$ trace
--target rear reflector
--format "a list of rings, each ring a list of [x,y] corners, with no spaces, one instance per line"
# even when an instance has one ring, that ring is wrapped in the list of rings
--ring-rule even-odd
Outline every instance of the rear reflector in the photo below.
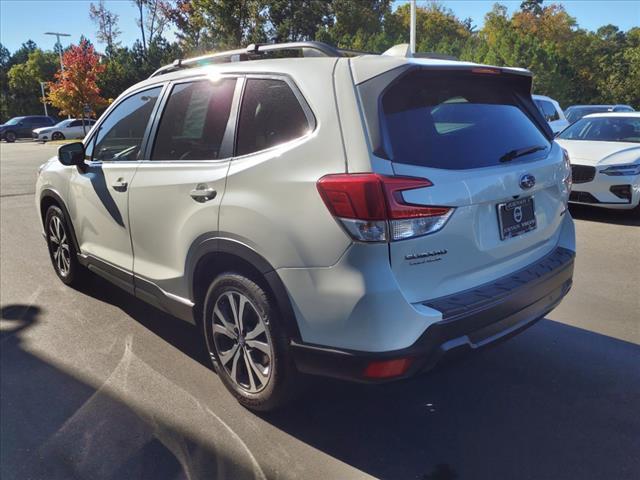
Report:
[[[452,213],[454,208],[410,204],[404,201],[402,192],[432,186],[430,181],[422,178],[393,176],[385,176],[373,173],[363,173],[359,174],[342,174],[328,175],[320,179],[317,184],[318,191],[331,214],[336,217],[351,236],[358,241],[377,242],[392,240],[401,240],[432,233],[442,228]]]
[[[402,359],[397,359],[382,361],[375,361],[370,363],[365,370],[364,375],[366,378],[379,379],[395,377],[404,375],[412,364],[412,359],[408,358],[400,358]]]

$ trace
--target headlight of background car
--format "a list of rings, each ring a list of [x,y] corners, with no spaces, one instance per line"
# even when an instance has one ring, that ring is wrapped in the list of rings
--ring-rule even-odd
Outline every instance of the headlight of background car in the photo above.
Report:
[[[570,191],[572,186],[572,171],[571,167],[570,158],[567,150],[562,149],[564,165],[565,172],[564,175],[563,182],[567,190]]]
[[[614,176],[625,176],[640,175],[640,162],[639,164],[621,165],[617,165],[611,166],[600,171],[600,173],[607,175]]]

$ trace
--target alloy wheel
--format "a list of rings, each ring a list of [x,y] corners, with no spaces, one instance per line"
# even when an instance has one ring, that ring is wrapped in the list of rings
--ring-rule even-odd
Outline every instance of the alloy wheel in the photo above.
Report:
[[[218,362],[237,386],[250,393],[257,393],[264,389],[268,384],[272,371],[273,351],[272,342],[264,320],[251,301],[243,294],[237,291],[227,291],[220,295],[215,304],[211,319],[212,335]]]
[[[49,224],[49,241],[51,254],[55,265],[60,275],[64,277],[68,276],[70,271],[71,258],[70,253],[69,240],[63,224],[60,218],[56,215],[51,217]]]

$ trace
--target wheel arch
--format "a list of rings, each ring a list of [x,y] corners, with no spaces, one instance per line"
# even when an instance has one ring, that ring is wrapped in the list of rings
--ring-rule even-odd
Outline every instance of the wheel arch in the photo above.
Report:
[[[11,133],[13,134],[15,139],[19,138],[18,137],[17,132],[13,130],[7,130],[3,132],[3,136],[6,141],[8,141],[7,139],[7,135]]]
[[[58,206],[62,211],[67,225],[71,234],[71,240],[76,251],[80,253],[81,252],[70,216],[64,201],[60,195],[54,190],[47,188],[42,191],[40,195],[40,202],[39,202],[41,218],[43,226],[46,233],[46,227],[45,223],[47,210],[52,206]]]
[[[276,271],[266,259],[249,247],[238,241],[225,238],[216,237],[200,240],[192,247],[186,269],[187,275],[190,280],[189,289],[189,296],[194,302],[194,319],[198,324],[201,320],[202,310],[205,296],[210,283],[217,275],[226,271],[232,271],[243,274],[255,281],[274,299],[289,338],[293,340],[300,340],[300,333],[289,296],[283,283]]]

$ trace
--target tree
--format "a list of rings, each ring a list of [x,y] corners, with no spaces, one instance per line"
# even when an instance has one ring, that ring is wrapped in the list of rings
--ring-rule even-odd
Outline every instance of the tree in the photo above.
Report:
[[[84,38],[79,45],[71,46],[65,53],[62,60],[66,68],[56,74],[56,82],[51,85],[48,99],[52,105],[60,109],[61,113],[77,117],[84,115],[84,108],[86,104],[94,115],[99,107],[103,106],[108,102],[101,96],[97,81],[98,77],[104,72],[105,66],[101,64],[98,56],[95,52],[93,46]]]
[[[10,66],[11,55],[9,50],[5,46],[0,43],[0,122],[4,123],[5,119],[9,118],[9,96],[8,77],[8,73]]]
[[[136,22],[141,30],[142,43],[143,49],[146,54],[148,46],[152,43],[155,38],[161,36],[168,22],[168,20],[164,14],[168,7],[165,4],[165,0],[131,0],[138,9],[139,17]]]
[[[213,48],[237,48],[250,43],[259,43],[266,42],[268,38],[265,31],[266,20],[265,0],[192,0],[193,7],[199,10],[204,19],[206,25],[205,34],[205,41]]]
[[[318,39],[331,42],[338,47],[365,50],[377,51],[382,50],[394,43],[400,33],[391,25],[394,20],[391,14],[391,0],[332,0],[331,5],[333,20],[330,27],[319,32]]]
[[[13,113],[18,113],[24,115],[41,113],[43,108],[42,103],[40,82],[48,82],[52,80],[59,66],[58,58],[54,52],[44,52],[37,48],[28,55],[27,61],[13,65],[9,70],[7,74],[7,81],[10,94],[7,100],[7,105]]]
[[[456,17],[451,10],[435,2],[424,7],[420,6],[416,10],[416,35],[417,39],[416,50],[420,52],[435,52],[459,57],[472,35],[470,22],[465,23]],[[393,14],[399,24],[396,28],[408,35],[410,19],[410,9],[408,4],[403,4]]]
[[[520,5],[520,10],[531,13],[535,15],[539,15],[542,14],[543,9],[542,5],[544,0],[523,0]]]
[[[91,3],[89,12],[90,18],[97,26],[98,30],[96,36],[99,41],[106,44],[108,54],[121,43],[116,41],[121,32],[118,27],[118,22],[119,16],[106,8],[104,4],[104,0],[99,0],[98,5]]]
[[[30,39],[23,43],[18,50],[17,49],[11,57],[9,67],[13,65],[26,62],[28,59],[29,54],[37,50],[37,44]]]
[[[267,0],[266,4],[268,23],[270,24],[269,35],[275,42],[299,41],[314,40],[318,29],[332,25],[331,3],[323,0]]]
[[[194,4],[193,0],[176,0],[175,5],[165,1],[161,6],[163,10],[163,14],[177,29],[176,34],[181,48],[188,52],[198,52],[205,46],[203,40],[205,36],[207,23],[205,17],[203,9]]]

